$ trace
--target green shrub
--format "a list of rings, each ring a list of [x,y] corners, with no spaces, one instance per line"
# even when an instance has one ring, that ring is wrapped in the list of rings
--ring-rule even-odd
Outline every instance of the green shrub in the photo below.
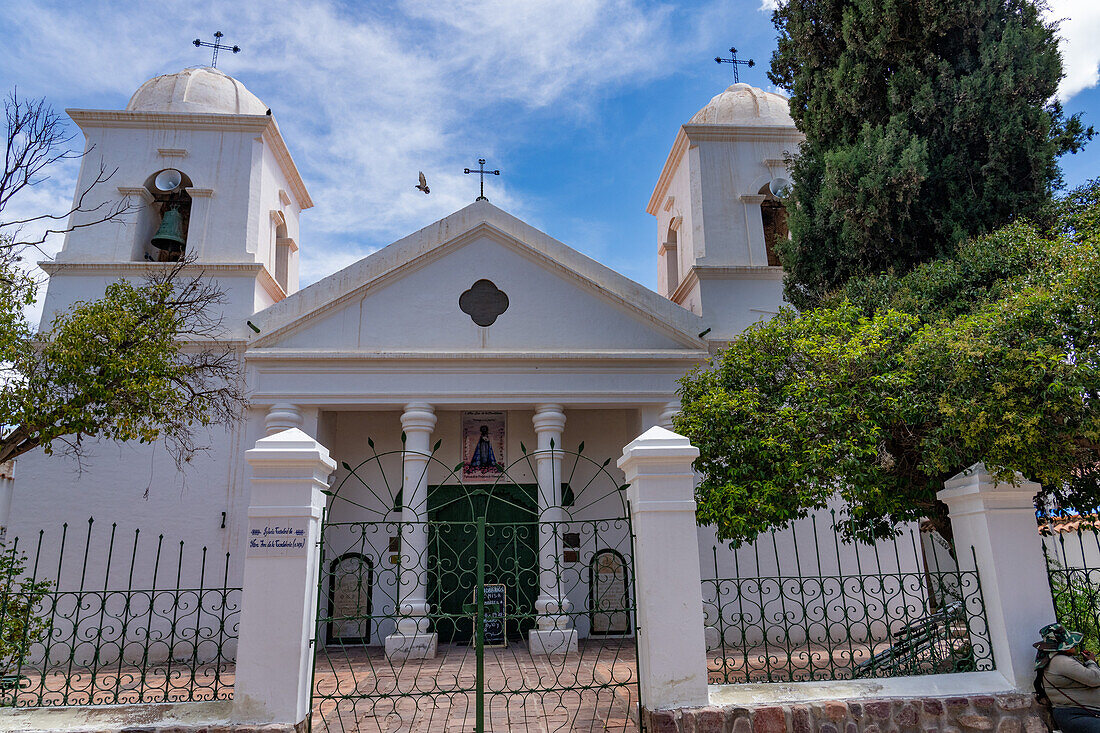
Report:
[[[13,549],[6,549],[0,542],[0,704],[13,704],[14,696],[9,692],[19,681],[10,679],[22,666],[31,646],[42,639],[49,631],[50,619],[42,614],[43,602],[52,585],[47,581],[34,582],[25,576],[26,556]]]

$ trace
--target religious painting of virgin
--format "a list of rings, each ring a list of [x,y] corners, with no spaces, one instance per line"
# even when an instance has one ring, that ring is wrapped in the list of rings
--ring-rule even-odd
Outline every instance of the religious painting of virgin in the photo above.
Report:
[[[506,412],[472,411],[462,413],[463,459],[462,478],[464,482],[482,482],[493,481],[502,475],[505,458]]]

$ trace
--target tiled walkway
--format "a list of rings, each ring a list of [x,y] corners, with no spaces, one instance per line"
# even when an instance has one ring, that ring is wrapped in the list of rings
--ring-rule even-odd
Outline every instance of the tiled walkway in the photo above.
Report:
[[[475,731],[476,703],[476,663],[474,650],[467,646],[442,645],[438,656],[433,660],[388,661],[378,647],[330,647],[319,652],[313,706],[313,730],[334,733],[367,733],[428,732],[463,733]],[[485,650],[485,730],[496,732],[552,733],[617,731],[636,733],[637,679],[633,641],[582,641],[578,655],[533,657],[523,645]]]

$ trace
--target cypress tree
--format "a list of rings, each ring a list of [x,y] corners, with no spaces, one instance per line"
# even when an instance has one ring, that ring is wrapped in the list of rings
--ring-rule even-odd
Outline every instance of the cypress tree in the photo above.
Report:
[[[772,16],[780,35],[768,78],[791,93],[791,114],[806,139],[792,167],[794,185],[789,202],[791,239],[780,244],[787,300],[799,308],[811,307],[853,277],[884,272],[901,274],[930,259],[949,255],[968,237],[988,233],[1018,217],[1042,218],[1049,209],[1053,190],[1061,184],[1057,156],[1080,148],[1092,134],[1076,116],[1065,118],[1053,97],[1063,73],[1054,24],[1043,21],[1040,4],[1025,0],[787,0]]]

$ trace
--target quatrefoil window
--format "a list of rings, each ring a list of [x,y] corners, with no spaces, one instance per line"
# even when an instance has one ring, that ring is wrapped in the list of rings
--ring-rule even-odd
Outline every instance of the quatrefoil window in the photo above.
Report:
[[[459,299],[459,306],[462,311],[470,316],[476,325],[487,327],[493,324],[499,316],[505,312],[509,306],[509,297],[491,281],[487,279],[480,279],[473,284],[471,288],[462,293]]]

